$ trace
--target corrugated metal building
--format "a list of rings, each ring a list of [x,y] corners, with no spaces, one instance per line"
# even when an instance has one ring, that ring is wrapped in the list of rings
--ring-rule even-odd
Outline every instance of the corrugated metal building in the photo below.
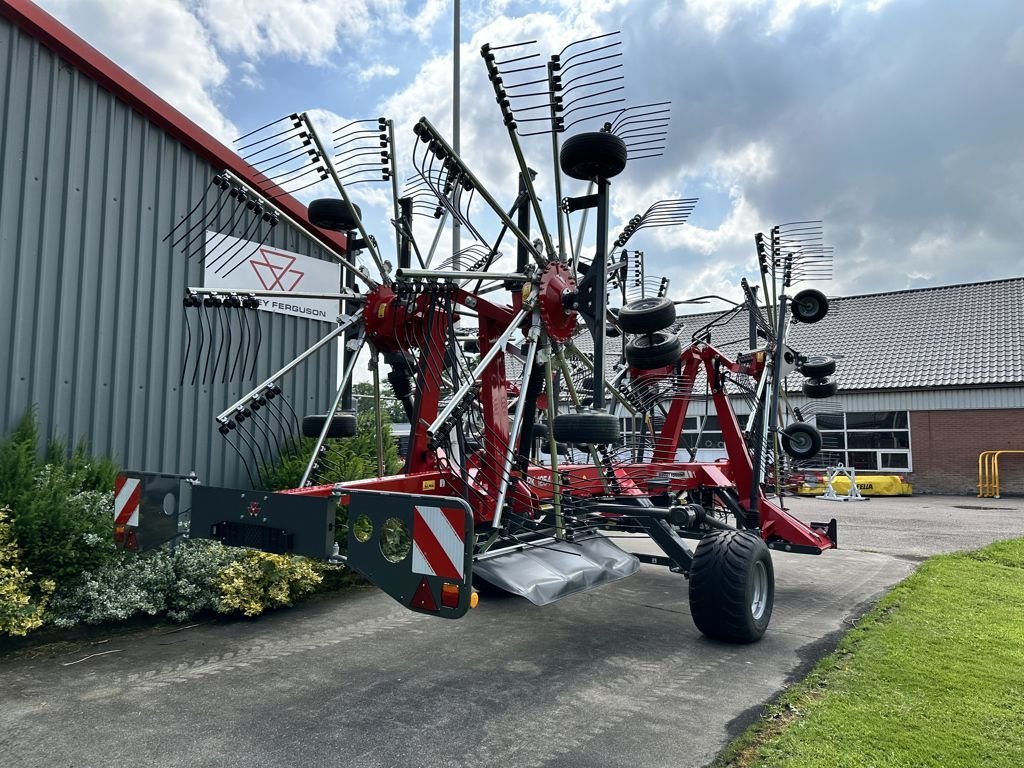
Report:
[[[6,435],[30,406],[36,408],[43,434],[87,440],[94,451],[111,456],[131,469],[170,472],[196,470],[205,482],[248,485],[238,457],[217,432],[214,416],[251,388],[252,380],[223,383],[220,378],[193,386],[180,380],[188,331],[182,301],[187,286],[202,285],[201,265],[174,251],[164,237],[201,197],[215,172],[226,168],[255,187],[259,179],[237,156],[34,5],[22,0],[1,0],[0,5],[0,409],[0,432]],[[266,376],[332,329],[330,323],[260,312],[263,342],[255,368],[257,377]],[[325,408],[334,389],[338,357],[332,346],[282,383],[298,414]],[[277,225],[266,244],[322,259],[328,256],[305,229],[305,208],[288,197],[278,205],[303,225]],[[227,226],[228,209],[218,214],[217,227]]]

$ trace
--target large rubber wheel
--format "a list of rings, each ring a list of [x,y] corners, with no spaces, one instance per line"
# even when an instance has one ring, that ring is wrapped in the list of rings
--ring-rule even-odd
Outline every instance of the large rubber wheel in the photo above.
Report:
[[[832,375],[836,369],[836,360],[829,356],[813,356],[807,357],[798,370],[805,376],[809,378],[823,378]]]
[[[820,452],[822,445],[821,433],[812,425],[802,422],[794,422],[781,431],[781,443],[784,451],[792,458],[798,460],[810,459]]]
[[[674,323],[676,319],[675,305],[671,300],[665,297],[650,297],[634,301],[622,307],[618,314],[618,325],[624,332],[636,334],[647,334],[666,329]]]
[[[554,422],[554,435],[558,443],[579,444],[617,444],[621,442],[621,427],[619,417],[602,412],[584,412],[582,413],[568,413],[556,415]]]
[[[559,161],[562,171],[570,177],[581,180],[591,180],[597,178],[611,178],[621,173],[627,162],[628,152],[624,140],[610,133],[602,132],[589,132],[575,135],[565,141],[559,153]]]
[[[310,223],[320,228],[341,232],[347,232],[358,228],[358,223],[361,218],[361,208],[353,202],[351,210],[343,199],[329,198],[314,199],[308,206],[308,216]]]
[[[675,363],[680,357],[682,350],[681,343],[677,335],[659,331],[648,335],[635,338],[626,345],[625,352],[626,361],[631,367],[642,370],[653,370]]]
[[[335,414],[327,433],[326,438],[343,438],[355,436],[357,432],[357,419],[354,414],[346,413]],[[305,437],[318,438],[326,420],[326,415],[308,415],[303,418],[302,427],[302,432]]]
[[[823,293],[815,289],[806,289],[797,293],[793,298],[791,304],[791,309],[794,319],[801,323],[812,324],[818,322],[827,315],[829,308],[828,298]]]
[[[750,531],[723,530],[713,532],[703,537],[697,546],[691,566],[689,582],[689,599],[691,614],[698,629],[709,638],[731,643],[751,643],[760,639],[768,627],[774,603],[774,571],[770,551],[758,535]]]
[[[822,399],[834,396],[838,390],[838,386],[836,382],[827,378],[816,378],[807,380],[802,385],[802,391],[808,398],[817,399]]]

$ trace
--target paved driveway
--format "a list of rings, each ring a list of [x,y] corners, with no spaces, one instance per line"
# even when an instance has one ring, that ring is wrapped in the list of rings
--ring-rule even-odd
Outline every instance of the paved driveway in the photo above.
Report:
[[[776,554],[777,594],[772,626],[760,644],[739,647],[716,644],[699,636],[688,615],[685,579],[649,565],[622,582],[539,609],[517,598],[487,598],[463,620],[451,622],[409,613],[369,588],[247,622],[215,622],[179,631],[169,627],[58,651],[41,650],[0,661],[0,763],[7,768],[35,766],[245,766],[502,766],[703,766],[756,715],[757,709],[834,645],[839,633],[889,586],[908,574],[922,555],[1024,534],[1024,502],[926,497],[846,505],[794,499],[793,512],[804,518],[840,517],[840,550],[817,557]],[[116,651],[68,666],[93,652]]]

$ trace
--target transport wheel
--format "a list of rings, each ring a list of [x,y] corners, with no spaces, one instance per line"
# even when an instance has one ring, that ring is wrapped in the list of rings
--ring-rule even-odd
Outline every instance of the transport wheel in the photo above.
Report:
[[[750,531],[721,530],[703,536],[696,549],[690,571],[689,586],[689,602],[692,617],[698,629],[709,638],[731,643],[751,643],[760,639],[768,627],[774,603],[774,570],[769,550],[759,535]]]
[[[802,422],[794,422],[781,431],[781,443],[784,451],[793,459],[802,460],[812,458],[820,452],[822,445],[822,439],[818,430],[812,425]]]
[[[616,338],[621,336],[621,331],[616,325],[610,324],[606,324],[606,329],[605,333],[607,338]]]
[[[682,350],[681,343],[677,335],[659,331],[648,335],[635,338],[626,345],[625,353],[626,361],[631,367],[642,370],[654,370],[675,363],[680,357]]]
[[[327,432],[327,438],[343,438],[355,436],[357,432],[357,419],[355,415],[350,413],[340,413],[335,415]],[[302,427],[303,437],[318,438],[326,420],[326,415],[308,415],[303,418]]]
[[[559,443],[582,444],[617,444],[621,442],[621,429],[619,417],[603,412],[584,412],[582,413],[567,413],[556,415],[554,422],[554,436]]]
[[[836,363],[835,359],[829,356],[812,356],[806,358],[805,362],[799,367],[799,371],[805,376],[809,378],[825,378],[836,372]]]
[[[353,202],[351,210],[343,199],[329,198],[314,199],[308,206],[308,215],[310,223],[319,228],[342,232],[347,232],[358,228],[358,222],[361,217],[361,208]]]
[[[588,132],[575,135],[565,141],[559,153],[559,161],[562,171],[570,177],[581,180],[590,180],[596,178],[611,178],[619,174],[625,168],[628,154],[625,142],[620,138],[610,133],[600,132]]]
[[[805,381],[802,385],[802,391],[808,398],[817,399],[822,399],[834,396],[838,390],[838,386],[836,382],[826,378],[813,378]]]
[[[791,309],[794,319],[801,323],[812,324],[818,322],[827,315],[829,307],[828,299],[822,292],[815,289],[806,289],[797,293],[793,298],[791,304]]]
[[[633,301],[621,308],[618,314],[618,325],[624,332],[636,334],[647,334],[666,329],[674,323],[676,319],[675,305],[670,299],[663,297],[650,297]]]

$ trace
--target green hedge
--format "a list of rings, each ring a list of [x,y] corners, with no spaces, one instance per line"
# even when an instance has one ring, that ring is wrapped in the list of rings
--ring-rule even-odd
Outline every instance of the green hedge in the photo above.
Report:
[[[298,598],[320,590],[335,589],[354,580],[345,568],[299,558],[225,547],[209,540],[186,541],[173,548],[140,555],[118,549],[113,542],[113,486],[119,468],[110,460],[91,456],[83,443],[70,452],[61,440],[51,440],[42,451],[35,413],[30,411],[0,446],[0,635],[23,635],[47,623],[59,627],[120,621],[139,615],[164,616],[182,622],[205,610],[254,616],[267,609],[291,604]],[[371,419],[360,419],[360,436],[330,446],[333,461],[352,479],[374,473],[375,460],[361,453],[374,444]],[[284,465],[278,480],[296,486],[305,463],[296,456]],[[389,472],[397,469],[397,452],[391,451],[387,457]]]

